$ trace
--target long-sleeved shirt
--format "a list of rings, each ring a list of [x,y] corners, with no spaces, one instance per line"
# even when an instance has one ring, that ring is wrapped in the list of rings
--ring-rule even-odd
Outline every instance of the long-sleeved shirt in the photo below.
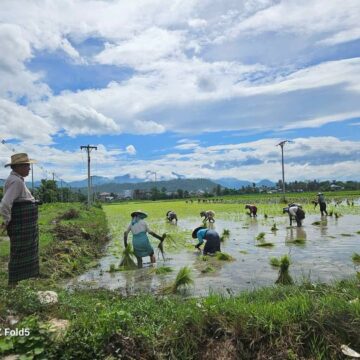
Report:
[[[204,239],[208,230],[209,229],[202,229],[198,230],[197,234],[198,244],[195,246],[199,246],[204,243]]]
[[[34,198],[24,182],[24,178],[14,171],[12,171],[6,181],[4,187],[4,195],[2,200],[0,204],[0,212],[7,226],[11,220],[11,210],[14,202],[19,202],[28,201],[35,202]]]

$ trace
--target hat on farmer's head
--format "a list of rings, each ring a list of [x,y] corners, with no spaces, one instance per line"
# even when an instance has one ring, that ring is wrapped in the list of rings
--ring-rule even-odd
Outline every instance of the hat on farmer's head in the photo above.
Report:
[[[143,217],[141,218],[146,218],[148,215],[144,212],[142,210],[138,210],[136,211],[135,211],[131,213],[131,217],[138,216]]]
[[[36,161],[32,159],[29,159],[28,155],[25,153],[19,153],[11,156],[11,162],[5,165],[5,167],[13,165],[17,165],[26,164],[36,163]]]
[[[320,191],[317,195],[323,195]]]
[[[206,227],[202,226],[195,228],[192,233],[192,238],[194,238],[194,240],[197,236],[198,231],[202,229],[207,229]]]

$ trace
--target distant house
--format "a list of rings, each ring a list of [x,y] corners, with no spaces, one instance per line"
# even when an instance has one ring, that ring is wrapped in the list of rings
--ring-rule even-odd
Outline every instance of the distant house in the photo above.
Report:
[[[330,189],[333,191],[342,190],[345,188],[343,187],[335,184],[331,184],[330,187]]]
[[[99,194],[99,200],[103,201],[107,201],[110,196],[111,198],[111,194],[106,192],[103,192]]]

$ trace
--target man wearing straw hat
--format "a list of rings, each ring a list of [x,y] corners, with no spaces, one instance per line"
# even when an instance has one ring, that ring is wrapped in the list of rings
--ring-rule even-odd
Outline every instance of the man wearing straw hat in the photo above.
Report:
[[[26,153],[19,153],[11,156],[11,162],[5,165],[5,167],[10,166],[12,170],[4,185],[4,195],[0,205],[0,212],[4,221],[1,226],[4,231],[6,228],[10,241],[10,257],[8,266],[9,270],[9,285],[14,285],[19,281],[25,279],[38,276],[39,272],[38,239],[38,209],[34,198],[25,183],[24,178],[29,175],[31,163],[35,163],[35,161],[30,159]]]

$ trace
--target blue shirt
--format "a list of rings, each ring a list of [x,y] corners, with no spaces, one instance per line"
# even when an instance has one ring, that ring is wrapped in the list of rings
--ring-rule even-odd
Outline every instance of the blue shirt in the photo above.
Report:
[[[203,244],[204,240],[205,237],[208,230],[209,229],[201,229],[199,230],[198,230],[197,234],[197,238],[199,241],[200,242],[196,245],[200,245]]]

